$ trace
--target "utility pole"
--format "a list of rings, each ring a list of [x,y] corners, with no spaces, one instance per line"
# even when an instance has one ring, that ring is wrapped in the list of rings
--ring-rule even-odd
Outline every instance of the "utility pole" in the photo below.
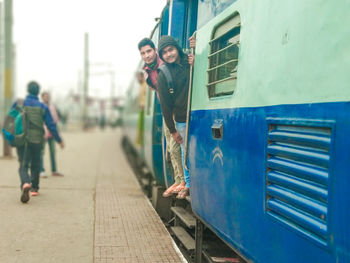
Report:
[[[84,129],[87,128],[88,122],[88,94],[89,74],[89,37],[88,33],[85,33],[84,40],[84,68],[83,87],[83,127]]]
[[[6,112],[8,111],[11,105],[12,101],[13,85],[12,81],[13,75],[12,70],[13,66],[12,59],[13,53],[12,46],[13,48],[12,37],[12,26],[13,22],[12,13],[12,0],[4,0],[4,9],[5,13],[4,18],[4,39],[5,37],[4,46],[4,63],[5,61],[4,68],[5,66],[4,73],[4,102],[3,107],[4,107],[3,111]],[[11,148],[8,143],[4,139],[4,146],[3,153],[4,157],[12,157],[12,153]]]
[[[4,91],[3,86],[4,84],[2,80],[3,80],[3,63],[4,59],[3,44],[4,39],[3,34],[3,15],[2,11],[3,5],[1,1],[0,4],[0,105],[4,105],[4,96],[3,98]],[[0,106],[0,127],[2,127],[4,120],[5,113],[4,108],[5,107]]]
[[[12,17],[12,0],[5,0],[4,2],[5,16],[5,24],[4,22],[5,30],[5,42],[4,40],[5,47],[5,51],[4,58],[5,64],[4,89],[4,94],[5,102],[4,104],[6,111],[10,108],[12,101],[12,83],[12,76],[13,64],[12,60],[13,54],[12,31],[13,18]]]

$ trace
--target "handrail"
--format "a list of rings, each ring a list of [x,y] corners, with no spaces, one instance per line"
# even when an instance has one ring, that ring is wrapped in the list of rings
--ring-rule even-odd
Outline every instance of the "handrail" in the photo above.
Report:
[[[189,123],[190,119],[191,103],[192,91],[193,71],[193,67],[194,66],[190,65],[190,74],[189,78],[188,95],[187,107],[186,122],[186,126],[184,142],[184,167],[187,171],[189,170],[188,165],[188,160],[187,162],[188,156],[188,143]],[[195,54],[194,49],[192,46],[190,54]],[[194,32],[193,37],[196,37],[196,32]]]

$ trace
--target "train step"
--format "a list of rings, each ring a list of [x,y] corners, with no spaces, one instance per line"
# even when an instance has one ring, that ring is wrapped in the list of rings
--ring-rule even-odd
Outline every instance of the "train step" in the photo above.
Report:
[[[191,212],[189,212],[183,208],[181,207],[171,207],[171,211],[189,228],[194,228],[196,224],[196,220],[194,216]]]
[[[190,236],[192,235],[188,234],[184,228],[180,226],[173,226],[175,227],[171,227],[171,229],[174,234],[179,240],[183,245],[187,251],[191,251],[195,249],[195,240]]]
[[[218,256],[210,256],[207,251],[202,251],[202,253],[204,257],[207,261],[207,262],[212,263],[243,263],[237,255],[237,257],[233,257],[227,256],[228,257]]]

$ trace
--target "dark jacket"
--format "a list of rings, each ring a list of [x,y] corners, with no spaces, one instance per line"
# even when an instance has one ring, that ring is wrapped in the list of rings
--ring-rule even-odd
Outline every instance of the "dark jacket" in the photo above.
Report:
[[[44,130],[43,123],[45,123],[47,127],[50,131],[54,137],[56,141],[60,143],[62,141],[58,133],[56,125],[53,120],[50,112],[48,108],[44,103],[40,102],[37,96],[32,95],[28,95],[23,102],[23,106],[25,109],[30,120],[34,122],[29,126],[27,132],[29,138],[34,138],[28,142],[35,143],[39,143],[43,140]],[[12,108],[16,108],[17,102],[15,102],[12,106]],[[42,119],[36,118],[36,116],[41,116]],[[34,116],[33,118],[30,116]]]
[[[174,93],[170,93],[164,73],[160,71],[157,78],[159,97],[163,116],[167,126],[172,134],[176,132],[174,120],[177,122],[186,122],[187,108],[188,90],[189,82],[190,66],[188,63],[187,56],[181,56],[180,64],[174,63],[166,64],[171,74],[173,81]]]

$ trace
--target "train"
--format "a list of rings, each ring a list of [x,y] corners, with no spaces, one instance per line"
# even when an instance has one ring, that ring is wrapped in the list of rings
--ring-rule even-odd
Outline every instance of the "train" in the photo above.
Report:
[[[350,175],[350,73],[350,36],[348,29],[350,0],[327,1],[323,0],[264,0],[258,1],[236,0],[169,0],[150,37],[157,46],[161,35],[170,35],[177,39],[184,50],[189,50],[188,38],[196,33],[195,59],[190,93],[187,141],[187,166],[191,177],[190,200],[191,211],[196,219],[195,230],[192,234],[195,240],[194,262],[216,261],[203,255],[202,232],[206,227],[246,262],[269,263],[315,262],[320,263],[350,263]],[[123,118],[124,143],[151,177],[152,186],[163,189],[172,183],[171,170],[166,159],[165,141],[162,132],[162,118],[160,105],[154,91],[147,89],[144,114],[143,145],[136,144],[139,110],[136,102],[140,88],[136,79],[131,83],[127,96]],[[136,70],[143,70],[141,62]]]

